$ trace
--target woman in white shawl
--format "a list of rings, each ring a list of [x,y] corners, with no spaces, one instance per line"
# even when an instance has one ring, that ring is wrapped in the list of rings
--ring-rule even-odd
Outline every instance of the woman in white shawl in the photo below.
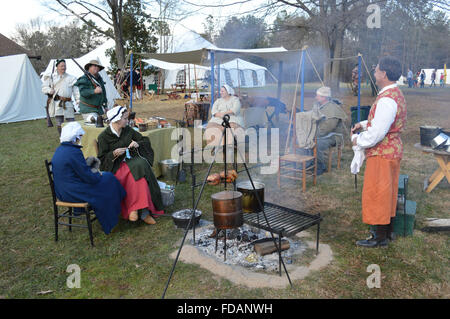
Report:
[[[205,134],[209,145],[214,141],[213,145],[219,141],[224,128],[222,125],[224,115],[229,115],[230,119],[230,126],[237,135],[236,129],[243,129],[243,119],[241,115],[241,104],[239,98],[233,95],[235,90],[225,83],[220,90],[221,97],[214,102],[211,112],[212,116],[206,128]],[[227,144],[233,144],[233,139],[231,133],[227,133]],[[223,139],[221,145],[224,145]]]

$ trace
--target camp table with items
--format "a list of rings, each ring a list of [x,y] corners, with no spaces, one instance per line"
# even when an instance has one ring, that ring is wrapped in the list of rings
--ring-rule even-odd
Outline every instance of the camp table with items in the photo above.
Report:
[[[447,180],[450,184],[450,163],[449,159],[450,157],[450,153],[443,150],[435,150],[430,147],[424,146],[417,142],[414,146],[415,148],[420,150],[424,153],[429,153],[433,154],[439,166],[433,174],[429,178],[425,179],[424,184],[424,188],[425,192],[430,193],[440,182],[445,176]]]

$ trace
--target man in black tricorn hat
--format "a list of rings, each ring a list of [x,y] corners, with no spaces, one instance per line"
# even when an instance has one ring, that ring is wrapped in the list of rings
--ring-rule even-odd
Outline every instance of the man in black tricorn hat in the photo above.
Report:
[[[99,115],[103,115],[107,106],[107,101],[105,83],[99,73],[99,72],[105,68],[96,60],[92,60],[84,66],[85,70],[90,74],[89,78],[86,74],[80,77],[75,84],[79,88],[80,94],[80,111],[85,121],[91,121],[95,122]]]
[[[74,121],[74,109],[72,101],[72,93],[76,96],[78,95],[78,90],[74,89],[74,85],[77,80],[76,77],[66,73],[66,65],[65,60],[61,59],[56,61],[56,71],[52,74],[43,76],[42,81],[42,92],[50,97],[48,104],[49,112],[49,117],[55,117],[58,131],[61,135],[61,126],[65,119],[67,122]]]

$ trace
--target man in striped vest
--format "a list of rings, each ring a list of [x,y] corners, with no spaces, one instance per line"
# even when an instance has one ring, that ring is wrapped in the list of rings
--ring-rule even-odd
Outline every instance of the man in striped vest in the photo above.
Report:
[[[369,247],[387,246],[389,241],[393,239],[392,233],[393,225],[392,221],[395,216],[397,201],[400,164],[403,152],[403,146],[400,135],[406,125],[406,105],[405,98],[395,82],[401,77],[401,63],[396,59],[387,55],[379,60],[374,74],[377,86],[381,89],[369,113],[368,120],[356,124],[352,129],[352,134],[362,129],[361,133],[352,137],[353,144],[365,149],[365,155],[367,159],[362,196],[362,222],[373,226],[375,230],[371,237],[365,240],[356,241],[358,246]]]

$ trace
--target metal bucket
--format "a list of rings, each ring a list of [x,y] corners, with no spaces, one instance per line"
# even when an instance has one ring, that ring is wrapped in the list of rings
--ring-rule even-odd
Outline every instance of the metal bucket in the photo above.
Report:
[[[262,211],[262,207],[258,204],[257,194],[263,206],[264,204],[264,190],[265,186],[262,182],[253,181],[255,188],[254,190],[250,181],[245,181],[237,184],[237,190],[243,194],[242,200],[243,212],[246,213],[256,213]]]
[[[177,177],[177,173],[179,169],[179,165],[180,165],[178,161],[174,159],[165,159],[167,160],[160,161],[161,173],[163,177],[169,180],[175,181]]]
[[[219,229],[231,229],[239,227],[243,225],[242,197],[242,193],[234,191],[222,191],[211,196],[212,200],[214,223],[215,227]]]

